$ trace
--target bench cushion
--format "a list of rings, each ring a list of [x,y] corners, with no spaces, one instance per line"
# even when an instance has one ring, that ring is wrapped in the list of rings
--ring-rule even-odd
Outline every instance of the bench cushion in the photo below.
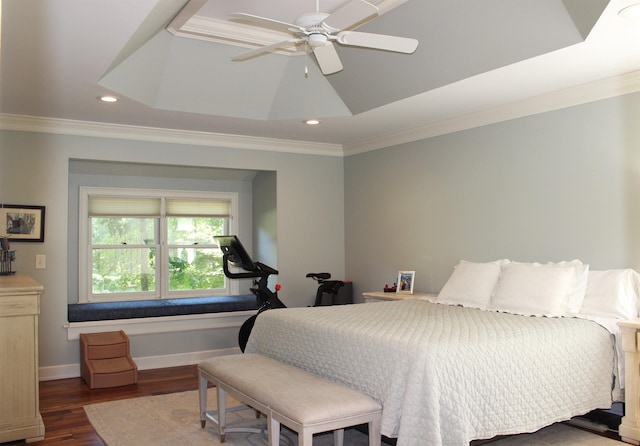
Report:
[[[278,413],[302,425],[308,426],[325,423],[332,420],[348,418],[381,411],[381,405],[371,398],[359,392],[297,368],[258,354],[240,354],[214,358],[199,364],[199,369],[217,379],[226,385],[258,401]]]

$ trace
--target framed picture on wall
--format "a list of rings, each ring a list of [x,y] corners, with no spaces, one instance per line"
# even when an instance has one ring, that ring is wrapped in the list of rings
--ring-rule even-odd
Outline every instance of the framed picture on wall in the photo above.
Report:
[[[398,273],[397,286],[396,293],[405,294],[413,294],[414,281],[415,275],[415,271],[399,271]]]
[[[0,204],[0,237],[4,237],[9,238],[11,242],[44,242],[45,206],[18,205]]]

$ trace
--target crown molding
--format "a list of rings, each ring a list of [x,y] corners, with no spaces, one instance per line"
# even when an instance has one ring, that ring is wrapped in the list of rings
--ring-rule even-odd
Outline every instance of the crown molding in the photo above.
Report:
[[[344,145],[216,133],[125,125],[8,114],[0,114],[0,129],[8,130],[106,138],[192,145],[327,156],[348,156],[398,145],[532,115],[561,109],[596,101],[624,95],[640,91],[640,70],[622,75],[548,93],[483,110],[452,117],[448,119],[383,134]]]
[[[269,30],[259,27],[201,16],[194,16],[179,28],[170,25],[166,28],[169,32],[176,36],[232,45],[248,48],[255,48],[259,46],[264,46],[293,39],[294,37],[290,34],[280,32],[273,30]],[[289,55],[298,55],[305,53],[297,49],[293,44],[274,51],[280,54]]]
[[[338,144],[319,143],[271,138],[254,137],[239,135],[147,127],[61,119],[33,116],[6,114],[0,114],[0,129],[7,130],[103,138],[192,145],[289,153],[330,156],[342,156],[342,146]]]
[[[633,93],[640,91],[640,71],[634,71],[629,73],[543,94],[506,104],[453,117],[436,122],[432,122],[413,128],[408,128],[343,145],[344,156],[348,156],[456,132],[519,118],[552,111]]]

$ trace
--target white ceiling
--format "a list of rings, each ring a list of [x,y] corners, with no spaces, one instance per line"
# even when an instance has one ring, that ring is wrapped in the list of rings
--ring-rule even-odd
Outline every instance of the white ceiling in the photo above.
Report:
[[[357,30],[419,39],[420,43],[414,55],[337,46],[345,70],[326,77],[320,73],[312,56],[271,53],[242,62],[232,62],[229,57],[281,36],[228,19],[231,12],[245,12],[291,23],[302,13],[315,11],[316,0],[39,0],[2,0],[0,83],[0,128],[148,139],[334,155],[351,154],[485,124],[569,106],[640,90],[640,22],[618,16],[618,11],[638,0],[375,0],[383,14]],[[346,0],[320,0],[320,11],[331,13]],[[121,98],[117,104],[103,104],[95,98],[109,92]],[[307,117],[320,117],[322,124],[311,127],[301,123]],[[253,44],[237,41],[237,31]]]

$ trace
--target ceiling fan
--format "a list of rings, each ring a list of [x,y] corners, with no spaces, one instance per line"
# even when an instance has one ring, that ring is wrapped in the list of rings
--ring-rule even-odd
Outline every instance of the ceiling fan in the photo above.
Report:
[[[409,54],[414,52],[418,45],[417,39],[352,31],[357,27],[378,16],[378,7],[364,0],[351,0],[331,14],[319,12],[319,0],[316,0],[316,12],[304,14],[296,19],[293,24],[267,18],[244,13],[237,13],[231,14],[231,18],[248,21],[257,25],[272,28],[291,33],[293,38],[265,46],[233,56],[232,60],[241,61],[283,48],[287,46],[305,44],[313,52],[323,74],[328,75],[342,70],[343,66],[333,43],[342,45],[376,49]]]

